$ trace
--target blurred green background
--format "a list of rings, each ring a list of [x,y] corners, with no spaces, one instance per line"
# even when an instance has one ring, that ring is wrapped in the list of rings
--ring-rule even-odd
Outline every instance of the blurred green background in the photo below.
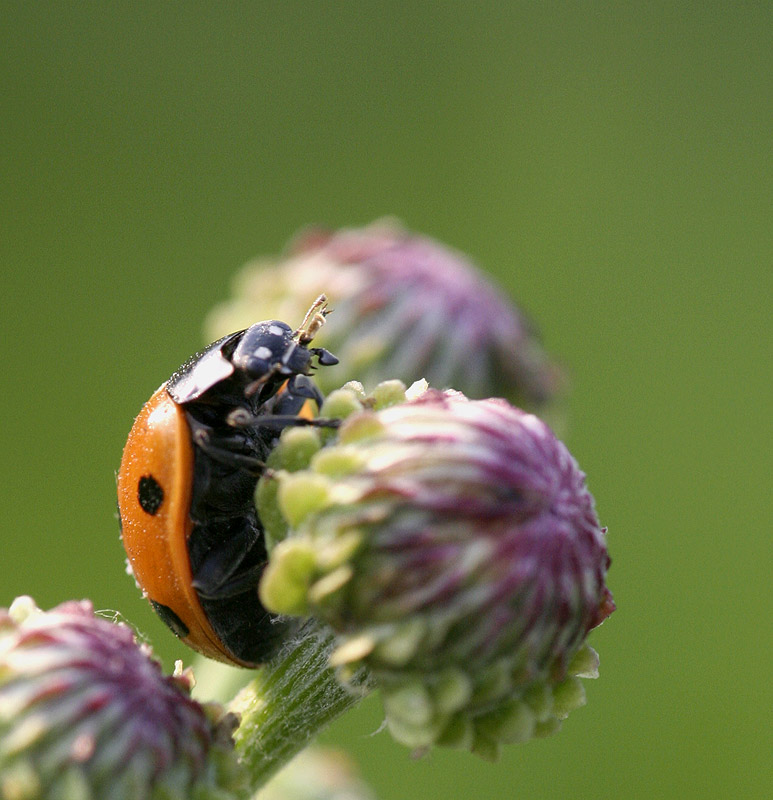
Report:
[[[771,797],[771,414],[771,291],[773,287],[773,7],[767,3],[199,3],[1,3],[0,8],[0,267],[3,344],[0,603],[29,592],[44,606],[87,595],[102,609],[118,609],[144,632],[167,663],[190,656],[154,617],[125,573],[115,514],[114,475],[131,421],[151,392],[200,344],[203,315],[228,293],[232,271],[256,254],[277,252],[296,229],[310,222],[359,226],[387,213],[470,254],[538,320],[548,346],[570,369],[573,385],[568,443],[589,477],[613,557],[610,581],[619,610],[590,640],[601,653],[601,679],[588,687],[589,703],[552,739],[511,747],[496,766],[459,753],[437,752],[415,763],[378,728],[378,700],[371,700],[328,732],[324,739],[350,747],[381,798]]]

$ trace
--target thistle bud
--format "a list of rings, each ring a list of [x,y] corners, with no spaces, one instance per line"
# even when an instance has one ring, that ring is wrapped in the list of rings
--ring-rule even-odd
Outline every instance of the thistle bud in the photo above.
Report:
[[[412,387],[410,401],[381,407],[371,397],[344,421],[331,444],[306,449],[308,466],[264,478],[260,497],[279,506],[291,533],[275,547],[260,589],[264,604],[276,612],[315,615],[329,622],[340,638],[331,660],[345,672],[366,664],[382,692],[389,728],[398,740],[419,749],[435,743],[462,746],[493,758],[501,744],[553,733],[570,710],[585,703],[580,677],[596,677],[597,657],[585,644],[587,633],[615,609],[604,581],[609,562],[603,534],[583,474],[566,448],[542,421],[500,400],[471,401],[460,394]],[[296,433],[290,431],[274,457],[292,461]],[[345,406],[338,392],[328,398],[331,406]]]
[[[283,258],[249,263],[235,281],[233,299],[212,311],[207,326],[207,338],[214,339],[264,318],[297,319],[319,293],[326,293],[333,311],[316,341],[336,354],[341,363],[316,376],[323,393],[355,378],[370,389],[385,378],[398,378],[409,384],[422,377],[438,388],[452,386],[472,397],[502,396],[526,408],[543,409],[559,392],[563,383],[561,371],[549,360],[531,323],[465,256],[423,236],[410,233],[393,222],[380,221],[361,229],[347,229],[332,233],[315,230],[298,237]]]
[[[49,612],[41,612],[30,598],[18,598],[8,610],[0,609],[0,797],[16,800],[91,800],[104,797],[133,799],[214,798],[222,800],[241,796],[243,777],[237,766],[231,736],[236,718],[214,705],[202,706],[191,699],[192,674],[180,670],[166,678],[146,646],[137,644],[129,627],[95,616],[89,601],[63,603]]]

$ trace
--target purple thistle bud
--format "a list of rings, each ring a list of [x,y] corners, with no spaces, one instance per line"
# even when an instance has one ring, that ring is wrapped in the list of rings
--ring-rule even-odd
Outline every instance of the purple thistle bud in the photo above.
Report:
[[[354,378],[370,389],[385,378],[398,378],[409,384],[423,377],[433,386],[457,388],[471,397],[503,396],[523,407],[543,409],[561,392],[563,374],[548,358],[530,321],[463,255],[429,238],[410,233],[394,222],[380,221],[361,229],[346,229],[332,233],[314,230],[298,237],[282,259],[247,264],[235,283],[233,299],[211,312],[206,335],[214,339],[264,318],[296,319],[322,291],[328,296],[333,311],[317,342],[334,352],[341,362],[316,378],[325,393]]]
[[[278,474],[276,499],[293,532],[274,549],[261,589],[265,604],[277,611],[316,615],[327,621],[340,636],[333,660],[338,666],[367,664],[382,690],[389,726],[398,739],[418,748],[435,743],[459,744],[493,757],[502,741],[518,741],[552,732],[570,709],[585,702],[578,676],[595,677],[595,655],[584,644],[588,632],[615,609],[604,579],[609,563],[605,541],[584,476],[566,448],[541,420],[498,399],[471,401],[459,393],[427,390],[409,402],[352,413],[343,423],[335,440],[310,457],[307,469]],[[312,434],[290,432],[275,458],[292,460],[293,441]],[[332,394],[322,413],[332,416],[344,393]],[[258,494],[264,502],[272,496],[265,488]]]
[[[244,779],[236,763],[231,736],[236,719],[216,705],[202,706],[189,697],[193,682],[190,670],[166,678],[146,646],[137,644],[130,627],[95,616],[90,601],[68,602],[42,613],[27,596],[0,611],[0,796],[10,798],[149,798],[239,798]]]

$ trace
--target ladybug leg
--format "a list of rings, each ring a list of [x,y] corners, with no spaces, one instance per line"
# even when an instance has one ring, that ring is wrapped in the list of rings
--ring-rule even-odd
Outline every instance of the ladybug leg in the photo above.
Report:
[[[280,430],[292,425],[307,425],[319,427],[338,427],[341,420],[321,418],[311,419],[298,416],[307,400],[312,399],[320,408],[325,398],[308,376],[296,374],[289,379],[284,390],[262,406],[265,413],[255,416],[243,407],[234,408],[226,417],[227,424],[236,428],[272,428]]]
[[[292,415],[298,414],[308,398],[315,401],[318,408],[321,408],[324,398],[317,386],[306,375],[294,375],[288,382],[285,391],[278,395],[272,413]]]
[[[245,445],[244,441],[238,436],[213,436],[211,429],[200,424],[192,425],[192,439],[195,445],[199,448],[210,458],[219,463],[242,468],[251,474],[260,475],[265,468],[265,463],[251,455],[244,453]]]
[[[236,519],[223,520],[196,527],[192,533],[190,554],[193,577],[192,585],[200,597],[207,599],[222,599],[241,594],[256,587],[266,562],[265,548],[254,518],[241,517]]]
[[[228,414],[226,418],[227,423],[235,428],[254,427],[275,428],[281,430],[289,426],[305,426],[335,428],[340,426],[342,420],[335,418],[319,418],[309,419],[292,415],[271,415],[253,416],[244,409],[238,408]]]

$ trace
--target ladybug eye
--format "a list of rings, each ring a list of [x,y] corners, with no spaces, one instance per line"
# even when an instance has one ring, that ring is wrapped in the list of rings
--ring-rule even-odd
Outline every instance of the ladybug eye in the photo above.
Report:
[[[151,475],[147,475],[140,478],[138,485],[138,500],[140,505],[143,510],[150,515],[155,515],[158,511],[164,500],[164,492],[161,486],[155,478]]]

